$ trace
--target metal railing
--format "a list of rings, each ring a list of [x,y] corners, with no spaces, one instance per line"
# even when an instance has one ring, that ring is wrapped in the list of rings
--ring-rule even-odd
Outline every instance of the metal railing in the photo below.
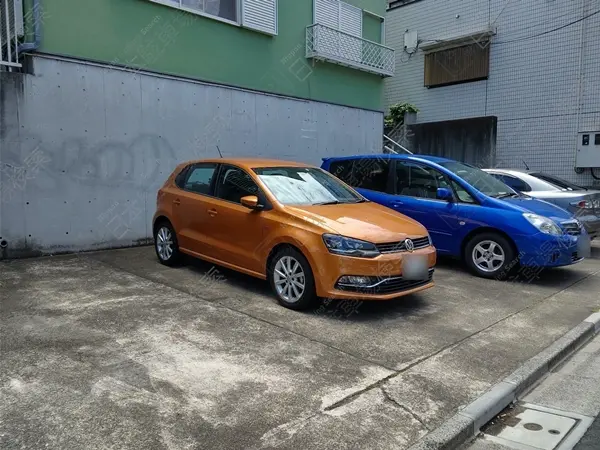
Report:
[[[19,38],[23,36],[23,9],[22,0],[0,0],[0,70],[11,70],[11,68],[17,68],[21,67],[19,60]]]
[[[386,76],[393,76],[395,69],[395,54],[394,49],[338,30],[321,24],[314,24],[307,27],[306,34],[306,57],[318,59]]]
[[[384,153],[392,153],[396,154],[400,153],[395,149],[399,149],[409,154],[413,154],[412,152],[405,147],[400,144],[392,139],[388,136],[384,134],[383,136],[384,142]]]

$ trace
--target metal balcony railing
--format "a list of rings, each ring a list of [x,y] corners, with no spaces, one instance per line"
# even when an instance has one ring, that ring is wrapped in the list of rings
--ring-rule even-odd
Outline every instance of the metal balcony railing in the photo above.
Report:
[[[0,70],[9,70],[12,68],[22,67],[19,61],[19,37],[23,35],[23,12],[21,0],[0,0]]]
[[[395,56],[394,49],[335,29],[321,24],[314,24],[307,27],[306,34],[306,57],[331,62],[385,76],[393,76],[395,68]]]

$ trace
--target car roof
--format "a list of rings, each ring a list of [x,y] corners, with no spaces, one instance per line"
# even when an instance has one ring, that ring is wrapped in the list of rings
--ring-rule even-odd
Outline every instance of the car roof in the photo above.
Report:
[[[387,159],[402,159],[418,161],[420,160],[424,160],[436,163],[447,162],[451,162],[455,160],[442,157],[428,155],[410,154],[367,154],[365,155],[356,155],[339,157],[335,157],[323,158],[323,161],[358,159],[378,158]]]
[[[250,158],[211,158],[207,159],[202,159],[192,160],[182,163],[184,165],[203,163],[211,163],[232,164],[246,169],[250,169],[262,167],[315,167],[304,163],[284,160],[272,159]]]

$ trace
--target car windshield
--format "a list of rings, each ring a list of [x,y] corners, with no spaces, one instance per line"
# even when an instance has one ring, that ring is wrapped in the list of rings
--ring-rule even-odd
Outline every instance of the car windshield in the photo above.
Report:
[[[585,188],[577,185],[555,176],[542,173],[530,173],[530,175],[551,184],[560,189],[569,190],[569,191],[574,190],[588,190]]]
[[[466,181],[481,192],[491,197],[500,198],[515,196],[520,196],[513,189],[492,175],[476,167],[467,164],[453,161],[439,163],[441,165]]]
[[[318,168],[302,167],[267,167],[254,169],[254,171],[279,202],[285,205],[317,205],[366,202],[361,196],[341,183],[337,178]]]

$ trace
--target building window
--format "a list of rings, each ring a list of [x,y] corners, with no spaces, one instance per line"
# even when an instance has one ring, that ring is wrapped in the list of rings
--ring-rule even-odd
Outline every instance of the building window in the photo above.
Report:
[[[443,86],[465,82],[486,79],[489,73],[489,56],[490,46],[481,42],[440,50],[430,52],[425,55],[424,78],[424,85],[427,87]]]
[[[278,0],[148,0],[153,2],[177,8],[183,11],[197,14],[209,17],[232,24],[241,26],[268,34],[272,35],[276,35],[278,31],[277,8]]]

